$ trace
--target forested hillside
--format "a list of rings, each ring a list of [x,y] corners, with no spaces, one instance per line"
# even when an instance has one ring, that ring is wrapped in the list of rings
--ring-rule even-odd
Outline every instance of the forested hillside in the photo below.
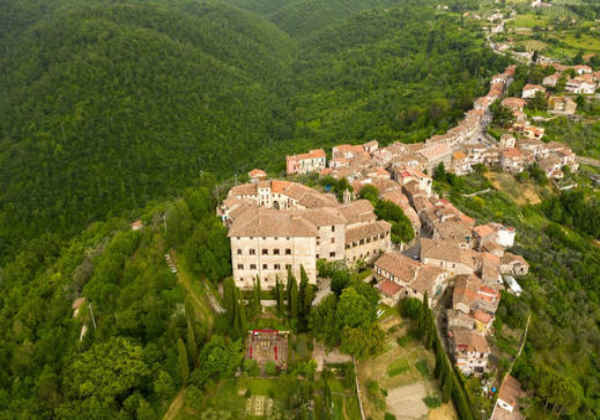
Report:
[[[408,3],[398,8],[362,12],[342,21],[346,15],[369,5],[362,2],[347,2],[345,11],[303,40],[294,39],[265,18],[223,3],[188,0],[103,2],[70,0],[5,2],[10,13],[1,16],[3,28],[1,66],[0,131],[0,209],[0,253],[5,259],[16,252],[25,241],[48,232],[64,237],[109,214],[119,214],[189,186],[202,170],[211,170],[219,176],[230,176],[258,165],[275,170],[283,169],[284,153],[344,141],[355,142],[376,136],[381,142],[422,139],[454,122],[484,88],[488,77],[507,64],[487,50],[474,28],[463,28],[459,19],[436,14],[433,8],[415,8]],[[298,25],[314,20],[309,16],[297,15]],[[315,11],[325,15],[326,6],[315,2]]]

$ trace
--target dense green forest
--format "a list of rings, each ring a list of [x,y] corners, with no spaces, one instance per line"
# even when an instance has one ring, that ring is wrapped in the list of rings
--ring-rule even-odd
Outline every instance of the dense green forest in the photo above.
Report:
[[[215,214],[215,189],[230,177],[260,165],[275,175],[282,172],[285,153],[377,138],[382,143],[420,141],[453,125],[488,87],[489,76],[505,68],[507,61],[486,48],[479,27],[464,23],[459,16],[436,12],[434,2],[233,0],[227,2],[182,0],[144,1],[0,0],[0,251],[0,418],[158,418],[183,385],[200,397],[213,384],[232,375],[242,362],[241,336],[256,314],[260,284],[241,309],[239,292],[231,287],[228,240]],[[527,389],[535,391],[530,416],[543,419],[551,413],[572,418],[596,418],[600,415],[599,300],[600,253],[589,236],[598,236],[598,201],[586,200],[580,191],[545,197],[541,205],[520,207],[497,190],[482,197],[464,197],[470,183],[485,184],[480,174],[448,181],[438,180],[453,201],[480,222],[495,220],[515,226],[519,233],[515,250],[532,264],[531,274],[523,280],[523,299],[504,298],[498,319],[509,328],[521,328],[528,313],[532,313],[530,339],[514,371]],[[357,275],[335,267],[321,266],[334,279],[334,294],[311,312],[312,289],[283,279],[275,293],[284,327],[313,334],[361,358],[381,348],[381,331],[373,327],[376,297]],[[576,149],[596,151],[584,141],[597,128],[557,121],[547,125],[550,138],[562,140],[566,132],[579,134],[570,141]],[[311,364],[296,364],[286,378],[289,407],[303,407],[320,383],[295,396],[298,376],[311,378]],[[381,201],[377,214],[395,222],[397,237],[413,236],[405,221]],[[216,315],[207,298],[224,278],[224,316]],[[176,277],[165,262],[166,253],[177,259],[181,275]],[[146,228],[131,232],[129,222],[140,215]],[[317,403],[318,418],[328,418],[327,403]],[[72,304],[80,296],[87,300],[75,317]],[[450,2],[452,11],[461,11],[468,2]]]
[[[475,96],[485,91],[488,76],[503,68],[506,62],[486,49],[477,29],[463,26],[459,18],[437,14],[432,7],[415,8],[410,1],[395,8],[370,10],[346,16],[365,7],[362,2],[351,2],[330,22],[300,39],[261,16],[223,3],[187,0],[106,2],[66,0],[20,2],[3,0],[0,46],[0,88],[5,94],[0,97],[0,254],[5,262],[28,240],[49,232],[65,239],[93,221],[141,207],[150,200],[176,194],[206,169],[222,177],[245,172],[255,166],[281,171],[285,153],[342,142],[356,142],[375,137],[384,142],[421,140],[457,121]],[[324,5],[315,2],[316,13]]]

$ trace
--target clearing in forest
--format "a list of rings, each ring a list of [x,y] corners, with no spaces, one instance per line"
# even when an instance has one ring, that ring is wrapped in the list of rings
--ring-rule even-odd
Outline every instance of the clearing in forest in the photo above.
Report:
[[[507,194],[519,205],[525,205],[529,204],[533,205],[538,204],[541,202],[540,198],[535,190],[534,186],[530,183],[519,183],[511,174],[488,171],[485,174],[486,178],[490,181],[494,188]]]

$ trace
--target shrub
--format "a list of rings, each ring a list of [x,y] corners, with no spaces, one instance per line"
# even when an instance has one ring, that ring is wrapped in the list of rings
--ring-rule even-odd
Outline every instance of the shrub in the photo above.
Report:
[[[429,378],[430,376],[430,372],[428,364],[426,360],[422,359],[417,362],[415,366],[418,371],[424,376],[422,377]]]
[[[271,361],[267,361],[265,365],[265,373],[269,376],[273,376],[277,374],[277,368],[274,361],[270,360]]]
[[[405,347],[409,342],[413,340],[413,337],[407,334],[396,339],[397,343],[400,347]]]
[[[424,403],[430,408],[436,408],[440,406],[441,402],[440,398],[436,395],[429,395],[424,398],[423,399]]]
[[[396,416],[388,412],[386,412],[384,416],[384,420],[396,420]]]
[[[409,364],[407,360],[403,359],[398,359],[389,365],[387,370],[388,376],[393,377],[401,374],[409,370]]]
[[[367,393],[370,399],[376,399],[378,396],[380,390],[377,381],[371,380],[369,380],[366,385]]]

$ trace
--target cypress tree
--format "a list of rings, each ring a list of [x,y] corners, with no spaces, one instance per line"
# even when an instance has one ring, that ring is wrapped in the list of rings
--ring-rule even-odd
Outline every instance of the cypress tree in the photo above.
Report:
[[[187,348],[189,356],[191,360],[192,365],[195,366],[197,361],[198,351],[197,343],[196,341],[195,334],[192,323],[188,319],[187,326]]]
[[[223,287],[223,295],[224,305],[227,312],[228,325],[233,325],[234,320],[235,316],[236,306],[235,289],[235,285],[231,277],[227,277],[224,282]]]
[[[281,284],[279,280],[279,276],[276,276],[275,293],[275,297],[277,305],[277,310],[278,314],[282,314],[282,293],[281,288],[282,288]]]
[[[189,377],[189,364],[188,357],[185,345],[183,341],[180,336],[177,342],[178,356],[178,361],[181,379],[183,384],[186,385]]]
[[[246,326],[246,318],[245,307],[240,303],[239,298],[239,292],[235,288],[235,311],[233,324],[233,328],[234,334],[238,337],[242,337],[245,332]]]
[[[256,315],[256,313],[260,313],[262,308],[261,305],[261,283],[260,278],[261,277],[257,276],[255,281],[253,297],[253,311]]]
[[[308,277],[302,265],[301,265],[300,269],[301,277],[300,288],[299,288],[297,308],[298,308],[298,316],[301,323],[302,328],[304,328],[305,322],[307,319],[308,315],[305,310],[305,299],[308,292]]]
[[[291,319],[297,319],[298,315],[298,287],[296,283],[295,279],[291,282],[290,299],[290,306],[289,304],[290,315]]]
[[[434,348],[435,352],[435,360],[434,377],[439,379],[440,378],[441,368],[441,357],[437,350],[438,350],[436,345]]]
[[[442,386],[442,400],[445,404],[446,403],[448,402],[451,396],[452,390],[452,385],[453,381],[448,378]]]
[[[288,268],[287,275],[287,279],[286,294],[288,311],[291,316],[292,310],[292,290],[293,286],[291,285],[296,285],[296,281],[291,271],[291,268]]]

